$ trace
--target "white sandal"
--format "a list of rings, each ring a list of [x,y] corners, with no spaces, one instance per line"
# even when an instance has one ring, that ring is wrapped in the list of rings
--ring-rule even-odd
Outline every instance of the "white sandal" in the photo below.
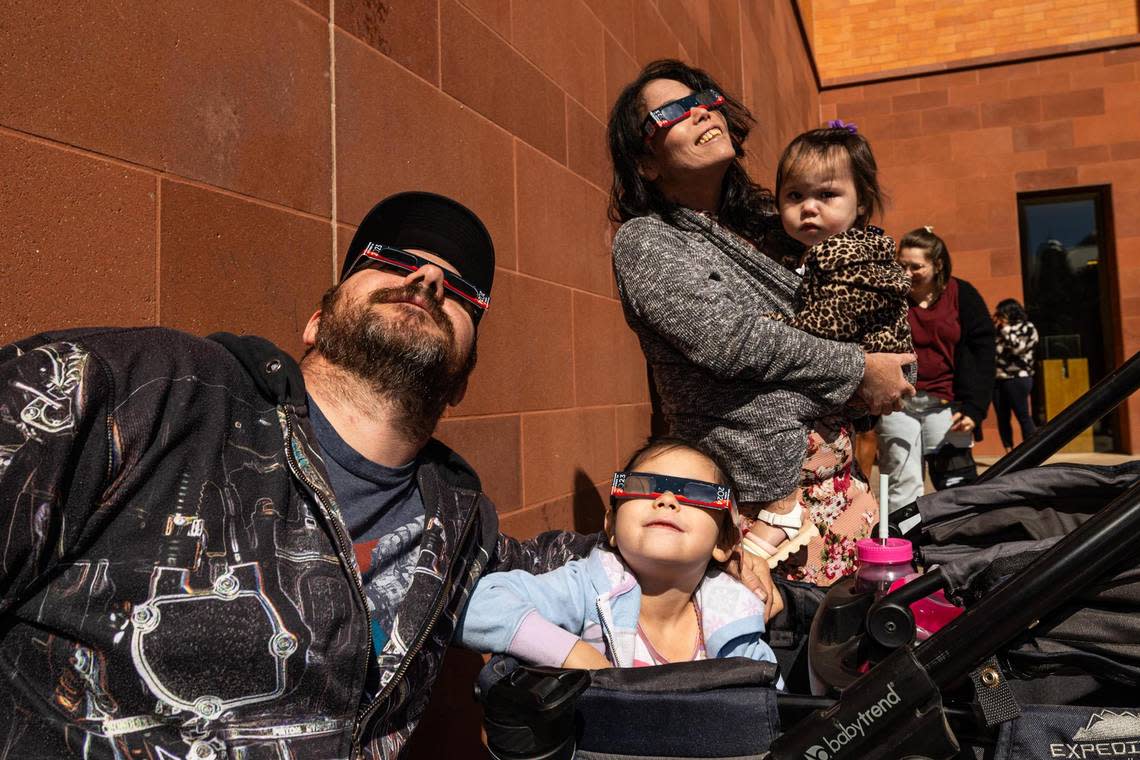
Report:
[[[788,514],[777,514],[761,509],[755,520],[780,529],[786,534],[787,540],[775,546],[748,533],[742,538],[742,549],[765,560],[769,567],[773,568],[810,542],[812,538],[819,536],[819,532],[813,522],[806,518],[804,506],[799,502]]]

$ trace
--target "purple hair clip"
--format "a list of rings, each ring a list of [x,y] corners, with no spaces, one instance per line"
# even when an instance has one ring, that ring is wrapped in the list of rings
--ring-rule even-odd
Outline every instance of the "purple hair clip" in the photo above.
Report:
[[[827,125],[829,128],[840,129],[845,129],[852,134],[857,134],[857,127],[855,123],[847,123],[840,119],[835,119],[828,121]]]

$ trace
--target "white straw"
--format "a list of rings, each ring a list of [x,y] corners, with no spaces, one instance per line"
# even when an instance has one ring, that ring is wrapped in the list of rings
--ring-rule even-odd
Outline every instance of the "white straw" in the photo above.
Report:
[[[889,513],[888,504],[888,492],[889,476],[885,474],[880,474],[879,483],[879,515],[878,532],[879,538],[885,541],[889,537],[888,526],[888,517]]]

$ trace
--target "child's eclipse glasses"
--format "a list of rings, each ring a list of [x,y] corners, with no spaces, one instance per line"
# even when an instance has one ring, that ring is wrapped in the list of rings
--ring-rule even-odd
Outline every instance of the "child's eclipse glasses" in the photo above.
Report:
[[[725,96],[710,88],[667,103],[656,109],[650,111],[643,123],[643,130],[646,141],[650,140],[658,130],[666,128],[688,117],[694,108],[702,108],[709,110],[722,107],[726,102]]]
[[[353,269],[367,267],[392,268],[409,273],[414,272],[426,265],[440,266],[435,262],[408,251],[401,249],[369,242],[360,255],[360,259]],[[452,294],[473,307],[473,315],[477,321],[489,307],[489,295],[457,274],[441,267],[443,273],[445,289]]]
[[[617,500],[640,498],[656,499],[662,494],[667,492],[672,493],[676,501],[683,504],[717,510],[729,510],[731,506],[731,489],[726,486],[699,480],[648,473],[625,471],[614,472],[611,488],[611,505],[616,506]]]

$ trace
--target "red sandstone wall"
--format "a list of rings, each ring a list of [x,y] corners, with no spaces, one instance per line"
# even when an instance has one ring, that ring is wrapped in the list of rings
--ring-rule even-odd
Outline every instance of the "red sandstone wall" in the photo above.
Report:
[[[1003,297],[1023,298],[1016,198],[1018,192],[1109,184],[1113,203],[1119,323],[1111,326],[1122,358],[1140,350],[1140,300],[1135,293],[1140,277],[1140,46],[1122,49],[829,90],[821,94],[821,117],[854,120],[871,141],[882,170],[882,180],[892,199],[885,218],[887,230],[897,236],[921,225],[932,224],[950,247],[956,274],[978,286],[991,308]],[[1125,426],[1125,442],[1134,453],[1140,442],[1140,404],[1131,403]],[[993,419],[987,421],[982,453],[1000,450]]]
[[[609,178],[603,123],[616,92],[650,59],[676,55],[706,68],[754,109],[761,122],[750,149],[756,176],[770,183],[775,156],[792,135],[815,124],[820,102],[789,3],[727,0],[338,0],[155,3],[14,0],[5,6],[0,32],[0,217],[5,238],[0,277],[5,286],[0,342],[45,329],[90,324],[157,324],[203,333],[221,329],[260,333],[297,352],[301,329],[333,277],[356,223],[377,198],[415,187],[453,194],[481,214],[499,250],[494,305],[480,333],[480,359],[467,398],[439,431],[478,468],[508,531],[523,537],[551,527],[597,528],[609,474],[648,433],[649,409],[644,366],[636,340],[624,323],[611,278],[605,210]],[[478,659],[455,654],[448,662],[453,681],[438,691],[434,717],[421,735],[420,757],[471,756],[479,732],[469,690]]]

